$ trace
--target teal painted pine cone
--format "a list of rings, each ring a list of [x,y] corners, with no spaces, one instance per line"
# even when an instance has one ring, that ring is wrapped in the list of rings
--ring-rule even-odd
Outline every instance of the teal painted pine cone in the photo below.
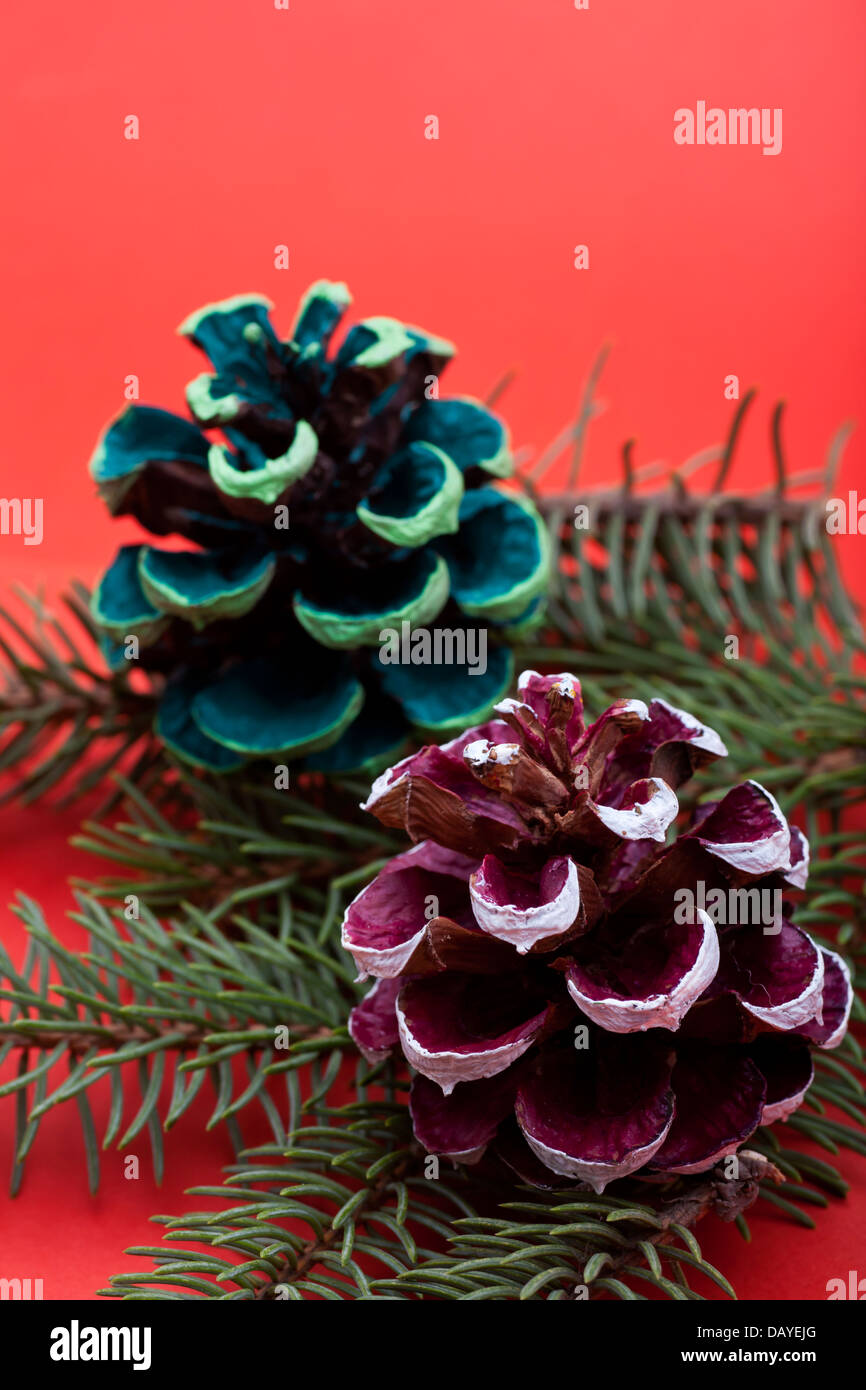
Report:
[[[277,338],[263,296],[241,295],[195,312],[178,330],[208,355],[214,370],[197,376],[186,389],[192,421],[152,406],[132,405],[107,427],[91,460],[91,473],[112,515],[131,515],[155,536],[181,536],[191,544],[185,549],[124,545],[94,592],[93,611],[110,662],[120,665],[131,650],[160,683],[157,731],[179,756],[197,765],[226,771],[256,757],[295,759],[325,771],[367,770],[393,757],[413,728],[426,736],[444,736],[486,716],[513,679],[508,640],[539,618],[550,567],[547,535],[539,516],[523,497],[494,485],[512,471],[506,427],[474,399],[438,397],[438,376],[455,351],[451,344],[389,318],[371,318],[351,326],[334,352],[328,346],[351,298],[345,285],[318,281],[305,295],[288,341]]]

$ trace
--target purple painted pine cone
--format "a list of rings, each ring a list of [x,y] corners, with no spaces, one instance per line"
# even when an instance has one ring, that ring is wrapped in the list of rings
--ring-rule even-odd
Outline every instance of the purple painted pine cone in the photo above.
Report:
[[[618,701],[586,728],[578,680],[569,674],[543,677],[529,670],[519,679],[519,696],[496,705],[498,719],[407,758],[378,778],[365,805],[386,826],[405,829],[415,846],[390,862],[350,905],[343,920],[343,944],[375,986],[352,1014],[350,1029],[359,1048],[372,1061],[399,1047],[415,1072],[410,1103],[415,1136],[428,1152],[472,1163],[492,1144],[522,1173],[549,1171],[601,1191],[611,1181],[641,1169],[686,1174],[703,1171],[742,1145],[760,1124],[786,1118],[801,1102],[812,1079],[811,1046],[835,1047],[844,1035],[851,1003],[849,972],[838,954],[818,948],[791,920],[791,892],[806,886],[808,842],[785,818],[771,794],[754,781],[739,785],[682,827],[676,790],[698,767],[727,753],[719,735],[661,699]]]

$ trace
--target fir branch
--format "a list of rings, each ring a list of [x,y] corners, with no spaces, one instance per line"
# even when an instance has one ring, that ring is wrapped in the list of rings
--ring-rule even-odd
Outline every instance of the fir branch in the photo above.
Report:
[[[209,915],[192,906],[165,925],[142,903],[131,921],[120,909],[113,917],[96,898],[78,893],[75,918],[87,933],[87,948],[79,953],[65,948],[49,930],[38,905],[22,897],[17,910],[27,928],[31,947],[19,972],[0,945],[0,999],[12,1006],[0,1025],[0,1063],[16,1051],[21,1059],[15,1075],[0,1088],[0,1098],[17,1097],[18,1121],[12,1193],[19,1191],[25,1161],[44,1115],[54,1106],[74,1099],[85,1107],[81,1118],[92,1125],[87,1094],[92,1086],[110,1078],[112,1105],[102,1147],[126,1145],[147,1126],[157,1174],[161,1167],[161,1130],[175,1124],[190,1106],[206,1076],[212,1080],[218,1098],[207,1127],[225,1121],[238,1149],[243,1145],[237,1116],[255,1102],[261,1107],[275,1136],[284,1141],[291,1121],[282,1121],[270,1093],[272,1077],[302,1067],[324,1049],[336,1057],[352,1047],[343,1020],[357,993],[336,944],[318,944],[319,918],[291,904],[284,892],[277,895],[260,923],[221,907]],[[121,1136],[126,1104],[122,1072],[137,1070],[142,1104]],[[161,1109],[161,1083],[167,1060],[174,1069],[174,1086],[167,1110]],[[98,1158],[91,1158],[91,1186],[98,1184]]]
[[[119,901],[138,894],[154,909],[174,906],[186,900],[223,915],[243,904],[256,904],[291,886],[303,905],[324,911],[319,934],[327,936],[338,910],[341,892],[356,882],[359,887],[386,860],[404,848],[400,841],[361,813],[357,801],[366,792],[349,783],[300,773],[298,793],[273,788],[273,768],[256,764],[243,774],[229,778],[195,773],[182,766],[174,767],[172,780],[160,779],[149,791],[120,776],[114,780],[123,797],[120,817],[87,820],[72,843],[107,862],[132,871],[78,884],[96,897]]]
[[[720,1168],[708,1174],[653,1183],[632,1179],[601,1195],[575,1188],[544,1195],[485,1172],[480,1183],[470,1170],[457,1170],[445,1180],[428,1180],[403,1107],[365,1097],[369,1076],[358,1075],[358,1102],[345,1107],[307,1106],[309,1122],[294,1130],[287,1150],[272,1145],[244,1156],[222,1187],[193,1188],[191,1195],[220,1199],[222,1210],[153,1219],[166,1228],[166,1242],[211,1245],[237,1258],[203,1259],[195,1248],[135,1247],[126,1253],[153,1260],[153,1272],[118,1275],[104,1292],[115,1297],[253,1299],[305,1298],[424,1298],[470,1300],[581,1299],[607,1293],[633,1300],[646,1282],[673,1299],[704,1297],[688,1283],[693,1270],[735,1297],[730,1281],[703,1256],[692,1228],[709,1213],[736,1220],[747,1239],[750,1233],[741,1213],[757,1198],[771,1201],[801,1224],[813,1224],[798,1203],[827,1204],[824,1195],[844,1196],[845,1185],[834,1168],[809,1154],[781,1149],[773,1131],[761,1131],[740,1160],[737,1178],[726,1178]],[[417,1247],[415,1231],[433,1235],[438,1251]],[[446,1210],[453,1204],[464,1213],[455,1220]],[[384,1263],[391,1273],[377,1277],[374,1270]],[[298,1223],[311,1232],[299,1236]]]
[[[369,1071],[359,1062],[356,1071],[357,1102],[335,1109],[308,1099],[303,1108],[309,1121],[293,1130],[287,1151],[271,1144],[243,1156],[245,1161],[231,1168],[225,1186],[193,1189],[193,1195],[220,1199],[228,1205],[223,1211],[191,1213],[181,1218],[157,1217],[170,1243],[189,1241],[231,1253],[236,1258],[202,1256],[187,1248],[169,1253],[164,1247],[138,1247],[126,1253],[152,1259],[157,1267],[150,1273],[117,1275],[106,1293],[121,1297],[250,1299],[377,1298],[373,1279],[358,1261],[399,1272],[408,1262],[434,1255],[418,1244],[412,1229],[446,1240],[455,1211],[463,1216],[471,1211],[462,1194],[468,1180],[459,1170],[446,1182],[427,1183],[419,1176],[420,1156],[413,1148],[405,1105],[394,1100],[393,1078],[385,1068],[383,1100],[368,1097]],[[313,1063],[306,1079],[313,1096],[329,1083],[325,1064]]]
[[[600,709],[619,696],[662,697],[692,712],[721,734],[730,753],[694,784],[694,793],[704,799],[750,777],[772,790],[786,813],[805,826],[813,847],[809,903],[801,923],[831,933],[841,945],[861,940],[866,926],[866,900],[859,888],[866,866],[862,834],[847,830],[847,812],[862,802],[866,780],[866,679],[863,674],[864,635],[858,615],[842,584],[832,543],[825,528],[825,506],[850,426],[837,432],[823,470],[792,476],[786,464],[782,439],[783,404],[774,408],[770,432],[776,475],[776,487],[755,496],[725,491],[754,392],[737,405],[726,443],[705,450],[669,474],[669,487],[647,492],[641,484],[659,468],[635,469],[631,443],[623,451],[621,488],[539,496],[530,476],[527,486],[546,517],[557,562],[549,605],[549,628],[535,644],[519,649],[520,664],[579,673],[588,705]],[[593,395],[597,370],[590,374],[580,411],[581,439],[598,406]],[[714,463],[717,471],[709,492],[692,492],[688,479]],[[546,472],[569,443],[566,433],[541,457]]]
[[[138,780],[160,759],[160,751],[151,731],[155,705],[153,695],[133,689],[128,671],[108,674],[97,647],[98,637],[89,612],[87,589],[75,583],[60,601],[66,612],[61,616],[41,599],[18,588],[15,592],[27,610],[20,620],[9,605],[0,608],[0,652],[4,658],[0,676],[0,772],[9,775],[0,803],[17,798],[29,803],[54,790],[63,790],[62,805],[102,784],[114,767],[123,766]]]
[[[385,1101],[369,1098],[370,1073],[357,1063],[357,1102],[336,1108],[308,1100],[286,1150],[271,1145],[242,1157],[221,1187],[193,1188],[191,1195],[219,1199],[221,1210],[155,1217],[174,1249],[137,1246],[126,1253],[155,1261],[153,1272],[118,1275],[103,1293],[128,1298],[302,1299],[307,1296],[345,1299],[572,1300],[612,1293],[626,1299],[641,1298],[640,1285],[648,1283],[673,1299],[704,1297],[688,1283],[692,1270],[736,1297],[728,1279],[703,1257],[692,1228],[709,1213],[736,1221],[748,1239],[743,1212],[755,1199],[771,1201],[801,1224],[812,1224],[799,1203],[821,1206],[847,1189],[835,1169],[810,1154],[783,1149],[773,1130],[762,1130],[739,1157],[738,1176],[729,1179],[720,1168],[691,1178],[622,1181],[601,1196],[578,1187],[542,1194],[496,1172],[455,1169],[446,1180],[426,1176],[427,1158],[414,1142],[404,1105],[394,1103],[394,1073],[384,1068]],[[224,1254],[206,1259],[183,1242],[219,1248]],[[322,1061],[308,1080],[314,1094],[321,1089]],[[439,1249],[418,1248],[415,1237],[433,1238]],[[463,1212],[457,1219],[447,1211],[455,1204]],[[390,1273],[375,1275],[383,1263]]]
[[[624,451],[621,489],[540,497],[529,483],[537,504],[547,515],[553,549],[558,558],[549,606],[550,628],[541,643],[520,649],[522,662],[573,669],[580,674],[589,701],[602,707],[619,694],[661,695],[692,710],[723,734],[731,757],[717,768],[716,778],[758,776],[789,808],[804,801],[836,811],[857,801],[866,776],[866,683],[862,675],[863,629],[842,584],[832,544],[824,526],[824,503],[847,431],[839,432],[822,473],[790,478],[781,446],[782,406],[774,411],[771,433],[777,468],[777,487],[756,497],[722,492],[753,392],[739,404],[726,444],[696,456],[700,466],[719,461],[714,489],[701,495],[689,492],[685,480],[694,470],[692,460],[673,473],[667,491],[638,491],[629,445]],[[802,498],[791,490],[805,483],[823,482],[825,490]]]

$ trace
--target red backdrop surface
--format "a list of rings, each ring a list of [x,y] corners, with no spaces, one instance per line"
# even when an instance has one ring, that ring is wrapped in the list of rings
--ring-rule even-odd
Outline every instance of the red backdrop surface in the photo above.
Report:
[[[863,240],[866,11],[859,0],[706,0],[591,0],[587,11],[566,0],[441,0],[431,6],[389,0],[294,0],[282,11],[269,0],[150,0],[139,6],[48,0],[5,17],[1,88],[7,139],[0,161],[4,192],[3,495],[44,498],[43,545],[0,536],[0,582],[56,586],[72,572],[89,581],[133,526],[108,520],[84,470],[99,428],[121,406],[125,377],[139,376],[142,400],[182,409],[184,383],[201,368],[195,353],[172,332],[188,311],[211,299],[254,288],[276,301],[278,326],[288,329],[299,293],[319,276],[349,281],[358,315],[387,312],[448,336],[462,349],[447,387],[483,395],[508,367],[519,373],[503,404],[517,445],[542,447],[573,414],[580,381],[603,340],[614,342],[601,390],[609,408],[593,427],[584,478],[589,486],[612,478],[621,440],[636,434],[639,460],[676,462],[722,435],[732,405],[723,396],[727,375],[762,388],[733,479],[750,489],[770,481],[767,429],[773,399],[786,396],[788,449],[793,469],[817,466],[838,423],[857,413],[866,356]],[[192,1182],[213,1181],[230,1154],[223,1135],[202,1136],[193,1115],[168,1139],[166,1183],[156,1192],[145,1163],[138,1182],[123,1181],[120,1156],[108,1155],[101,1194],[88,1197],[76,1116],[63,1111],[45,1121],[20,1198],[3,1202],[2,1275],[43,1277],[46,1297],[90,1297],[111,1273],[135,1263],[120,1254],[126,1244],[154,1242],[149,1214],[195,1206],[182,1192]],[[842,1160],[855,1185],[851,1198],[821,1216],[818,1232],[794,1237],[780,1216],[755,1217],[761,1238],[750,1249],[717,1223],[700,1234],[746,1298],[824,1298],[826,1280],[862,1263],[863,1171]],[[36,894],[56,925],[69,902],[66,874],[93,868],[65,846],[76,817],[18,808],[0,816],[4,902],[17,887]],[[770,158],[755,147],[677,146],[673,111],[701,102],[783,110],[782,153]],[[849,535],[838,546],[847,580],[863,596],[863,540]],[[863,474],[863,439],[855,433],[836,490],[856,489]],[[0,1109],[0,1159],[11,1162],[11,1113]],[[22,931],[5,913],[2,928],[19,960]],[[589,269],[574,269],[575,245],[589,247]],[[289,247],[289,269],[275,270],[276,246]],[[123,138],[127,117],[138,117],[139,139]],[[439,140],[425,139],[427,117],[438,117]]]

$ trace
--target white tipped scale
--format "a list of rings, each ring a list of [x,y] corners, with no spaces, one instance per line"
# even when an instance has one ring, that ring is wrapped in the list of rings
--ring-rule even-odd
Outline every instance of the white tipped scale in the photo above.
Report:
[[[661,697],[654,697],[650,704],[662,706],[669,714],[674,715],[694,737],[685,740],[694,747],[699,748],[717,757],[725,757],[729,754],[726,746],[716,731],[704,725],[688,712],[673,705]]]
[[[493,743],[485,739],[480,739],[467,744],[463,751],[463,757],[466,763],[473,769],[479,769],[491,764],[499,766],[510,765],[517,760],[521,752],[521,745],[515,742],[499,743]]]
[[[762,1112],[761,1125],[767,1125],[779,1121],[784,1121],[800,1107],[812,1083],[812,1074],[806,1085],[796,1092],[774,1103],[765,1105]]]
[[[710,1156],[694,1163],[681,1165],[671,1165],[665,1164],[662,1172],[683,1175],[689,1175],[704,1172],[711,1168],[722,1159],[736,1153],[744,1141],[740,1137],[726,1143]]]
[[[790,836],[791,836],[788,867],[783,872],[783,879],[793,887],[801,890],[806,888],[810,863],[810,848],[808,839],[798,827],[790,826]],[[798,843],[801,851],[800,858],[796,864],[792,863],[794,844]]]
[[[851,974],[847,964],[843,958],[835,952],[826,948],[822,948],[824,954],[832,959],[841,972],[846,990],[846,1002],[842,1012],[842,1017],[839,1024],[832,1034],[824,1041],[819,1044],[822,1050],[834,1049],[839,1046],[846,1034],[854,996]]]
[[[569,974],[566,979],[569,995],[585,1015],[608,1032],[628,1033],[655,1028],[677,1031],[683,1018],[715,977],[718,970],[720,955],[718,936],[712,920],[704,910],[696,909],[703,935],[695,962],[668,993],[652,995],[645,999],[627,999],[612,997],[595,999],[585,994]]]
[[[537,1158],[547,1167],[558,1175],[586,1182],[598,1195],[602,1193],[608,1184],[637,1170],[650,1161],[665,1141],[675,1117],[671,1114],[660,1133],[649,1143],[633,1150],[622,1160],[612,1163],[582,1159],[551,1147],[536,1138],[521,1123],[521,1132]]]
[[[353,918],[359,908],[363,909],[367,897],[379,890],[381,877],[388,872],[387,868],[355,895],[345,910],[341,925],[341,945],[353,958],[359,970],[357,978],[359,982],[371,976],[381,979],[392,979],[401,975],[415,951],[424,939],[429,922],[421,916],[419,928],[405,940],[386,947],[363,944],[363,926],[359,924],[352,932]],[[416,858],[422,861],[419,866],[433,874],[449,875],[458,879],[468,876],[477,862],[456,852],[445,849],[428,840],[420,842],[391,862],[391,868],[398,870],[415,867],[412,862]]]
[[[755,788],[767,801],[777,828],[768,835],[756,840],[737,842],[713,842],[703,837],[698,826],[697,838],[706,850],[738,870],[756,876],[784,870],[790,867],[790,828],[775,798],[759,783],[751,779],[745,784]]]
[[[644,701],[637,699],[625,699],[616,703],[614,707],[617,714],[627,713],[632,714],[637,714],[642,721],[649,720],[649,710],[647,705]]]
[[[495,712],[505,714],[516,714],[520,712],[528,711],[530,714],[534,714],[530,706],[512,697],[506,697],[494,705]]]
[[[349,905],[341,926],[341,946],[352,956],[359,971],[355,981],[361,982],[371,976],[381,979],[395,978],[402,974],[406,965],[423,940],[426,932],[426,924],[404,942],[388,948],[364,947],[351,939],[348,930],[348,914],[352,907],[357,904],[366,888]]]
[[[630,809],[612,807],[590,800],[589,804],[597,817],[607,828],[620,838],[628,840],[640,840],[651,839],[660,843],[664,842],[667,830],[678,814],[679,804],[676,794],[661,778],[653,777],[646,780],[654,784],[653,793],[647,802],[637,803]]]
[[[550,937],[558,937],[572,926],[578,915],[580,907],[580,892],[577,867],[569,857],[564,883],[553,899],[532,907],[521,908],[511,903],[498,903],[492,900],[493,889],[486,877],[483,864],[470,878],[470,898],[475,919],[481,929],[491,935],[514,946],[518,954],[525,954],[533,945]]]
[[[414,752],[378,775],[373,782],[367,799],[359,805],[361,810],[368,811],[384,797],[386,793],[392,790],[403,781],[408,774],[410,765],[418,755]]]
[[[803,990],[794,998],[776,1005],[762,1006],[750,1002],[740,995],[740,1005],[756,1018],[775,1029],[788,1032],[821,1017],[825,968],[822,952],[815,947],[815,964],[811,978]]]
[[[559,687],[558,693],[576,699],[578,688],[578,682],[573,674],[565,672],[544,677],[538,672],[531,669],[525,669],[518,678],[518,693],[522,695],[533,680],[550,680],[553,684],[550,688]]]
[[[505,1044],[482,1051],[464,1053],[447,1050],[432,1052],[423,1047],[412,1032],[398,997],[396,1013],[400,1040],[405,1058],[413,1068],[438,1085],[447,1097],[460,1082],[475,1081],[494,1076],[507,1069],[534,1044],[539,1028],[532,1028],[526,1036]]]

